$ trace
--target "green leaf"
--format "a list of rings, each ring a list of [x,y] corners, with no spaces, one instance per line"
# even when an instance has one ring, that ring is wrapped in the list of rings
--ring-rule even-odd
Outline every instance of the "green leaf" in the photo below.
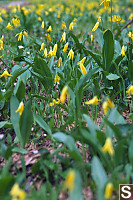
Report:
[[[91,134],[95,139],[96,137],[96,133],[97,135],[96,130],[100,130],[99,129],[97,126],[89,116],[85,114],[83,114],[83,117],[86,122],[87,122],[88,126],[87,128],[88,128]]]
[[[114,41],[112,32],[109,30],[107,30],[104,34],[103,39],[104,37],[104,43],[102,52],[103,56],[104,67],[107,72],[111,72],[111,63],[113,59],[114,55]]]
[[[68,148],[68,149],[72,151],[73,150],[76,148],[74,139],[72,137],[65,134],[61,132],[58,132],[54,134],[53,137],[55,139],[59,141],[64,143]]]
[[[88,57],[88,54],[90,54],[97,64],[102,67],[101,58],[102,57],[98,54],[94,53],[91,51],[86,49],[84,45],[83,44],[79,42],[78,38],[71,32],[69,32],[69,36],[71,36],[74,40],[76,44],[76,48],[80,50],[83,50]]]
[[[52,75],[49,67],[45,61],[46,60],[44,60],[41,58],[35,57],[34,61],[35,65],[33,66],[33,70],[38,73],[43,77],[44,81],[45,82],[44,87],[48,89],[52,87]]]
[[[85,84],[84,83],[88,82],[92,77],[93,75],[101,71],[101,68],[97,67],[94,68],[88,71],[86,75],[82,76],[76,85],[76,87],[75,88],[79,90],[80,88],[81,87]]]
[[[131,163],[133,166],[133,152],[132,154],[133,150],[133,141],[132,139],[129,143],[128,156]]]
[[[71,200],[83,200],[82,193],[82,182],[80,173],[77,171],[75,171],[75,177],[74,188],[70,193],[70,197],[69,195],[70,199]]]
[[[120,78],[121,77],[115,74],[110,73],[110,74],[105,77],[109,80],[116,80]]]
[[[13,153],[17,153],[26,154],[28,153],[28,151],[22,148],[16,147],[15,146],[12,150]]]
[[[33,121],[33,117],[31,109],[31,103],[32,102],[28,101],[25,106],[24,109],[24,110],[20,119],[20,128],[21,134],[23,141],[24,146],[27,141],[28,143],[29,136],[30,138],[31,129]]]
[[[6,177],[5,178],[8,176],[9,176],[9,172],[11,165],[12,158],[10,157],[7,162],[3,168],[1,175],[2,178]]]
[[[3,109],[5,104],[5,100],[1,100],[0,103],[0,110],[2,110]]]
[[[18,81],[16,85],[14,90],[14,94],[17,98],[20,102],[24,97],[26,92],[25,85],[23,82],[24,81],[19,80],[21,81]]]
[[[13,176],[10,176],[2,178],[0,180],[0,199],[5,199],[3,197],[8,194],[11,189],[12,186],[14,182],[14,177]]]
[[[99,200],[104,199],[104,188],[107,181],[107,176],[102,164],[99,159],[100,158],[98,158],[95,156],[94,155],[92,162],[91,168],[92,170],[92,174],[93,180],[94,180],[97,187],[98,194],[97,195],[97,199]]]
[[[14,96],[12,96],[10,102],[10,107],[11,117],[11,121],[13,125],[16,135],[18,138],[20,142],[21,146],[23,146],[24,145],[20,130],[20,128],[19,124],[20,118],[19,114],[15,112],[18,108],[19,104],[19,103],[18,99]]]
[[[0,128],[13,128],[13,124],[7,121],[4,121],[0,122]]]
[[[18,76],[19,76],[27,70],[30,66],[27,66],[21,69],[19,68],[18,70],[14,70],[16,71],[11,75],[13,75],[9,80],[6,85],[6,90],[12,85]]]
[[[97,37],[97,41],[99,44],[102,52],[103,44],[103,34],[99,28],[96,30]]]
[[[82,158],[79,152],[76,147],[74,139],[72,137],[61,132],[58,132],[54,134],[53,137],[55,139],[65,144],[70,151],[69,153],[71,157],[75,159],[76,160],[81,161],[82,159]]]
[[[120,115],[120,114],[117,110],[117,108],[114,108],[109,115],[108,120],[111,122],[117,124],[115,125],[122,124],[126,124],[127,123],[124,119],[122,115]]]
[[[33,117],[34,115],[34,120],[38,123],[40,127],[46,131],[51,137],[52,135],[52,133],[50,128],[44,120],[38,115],[34,114]]]
[[[98,159],[95,155],[92,160],[92,166],[91,164],[92,172],[92,176],[97,186],[97,187],[104,188],[104,186],[107,180],[107,176],[102,164],[101,163],[99,159],[99,157]]]

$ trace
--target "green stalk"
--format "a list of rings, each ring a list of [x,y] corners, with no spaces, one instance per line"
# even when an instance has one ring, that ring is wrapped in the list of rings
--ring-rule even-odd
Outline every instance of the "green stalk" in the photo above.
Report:
[[[111,1],[111,32],[112,30],[112,0]]]

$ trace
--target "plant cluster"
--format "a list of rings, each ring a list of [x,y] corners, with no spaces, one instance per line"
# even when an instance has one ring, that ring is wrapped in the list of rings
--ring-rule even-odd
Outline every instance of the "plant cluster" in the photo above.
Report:
[[[131,1],[125,0],[121,2],[116,0],[92,1],[79,1],[71,0],[58,2],[57,0],[53,0],[48,2],[33,5],[23,6],[17,5],[8,7],[8,9],[0,8],[0,28],[1,32],[0,47],[0,60],[1,64],[0,77],[0,156],[1,160],[0,177],[0,199],[7,200],[30,200],[38,199],[42,200],[47,199],[51,200],[64,199],[76,200],[89,199],[89,197],[83,197],[83,190],[90,187],[91,193],[94,199],[102,200],[107,199],[118,199],[119,191],[119,184],[133,183],[133,156],[132,152],[133,146],[133,55],[133,28],[132,23],[133,19],[132,6]],[[38,155],[38,157],[30,167],[27,164],[26,157],[29,153],[27,146],[32,144],[33,148],[33,156]],[[20,167],[13,160],[16,155],[19,157]],[[50,144],[50,148],[47,148],[47,144]]]

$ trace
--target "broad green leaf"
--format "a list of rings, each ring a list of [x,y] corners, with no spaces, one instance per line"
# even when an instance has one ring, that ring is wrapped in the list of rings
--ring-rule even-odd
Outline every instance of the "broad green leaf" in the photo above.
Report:
[[[5,104],[5,100],[1,100],[0,103],[0,110],[2,110]]]
[[[0,124],[0,128],[13,128],[13,126],[11,122],[5,121],[1,121]]]
[[[91,134],[95,139],[96,137],[96,130],[100,130],[99,129],[97,126],[89,116],[85,114],[83,114],[83,117],[86,122],[87,122],[88,126],[87,128],[88,128]]]
[[[133,82],[133,61],[132,60],[128,60],[128,74],[129,80]]]
[[[20,68],[13,73],[11,78],[9,80],[6,85],[6,89],[8,89],[14,82],[18,76],[19,76],[27,70],[30,66],[26,66],[26,67],[20,69]]]
[[[133,150],[133,138],[129,143],[128,156],[131,163],[133,166],[133,152],[132,154]]]
[[[27,154],[28,152],[28,151],[22,148],[16,147],[15,146],[12,150],[13,154],[14,153]]]
[[[110,73],[110,74],[105,77],[109,80],[116,80],[120,78],[121,77],[115,74]]]
[[[117,124],[115,125],[122,124],[126,124],[127,123],[124,119],[122,115],[120,115],[120,114],[117,110],[117,108],[114,108],[109,115],[108,120],[111,122]]]
[[[10,107],[11,117],[11,121],[13,125],[16,135],[18,138],[21,144],[22,147],[24,145],[20,130],[20,128],[19,124],[20,118],[19,114],[15,112],[18,108],[19,104],[19,103],[18,99],[14,96],[12,96],[10,102]]]
[[[13,187],[14,181],[14,177],[12,176],[6,176],[8,177],[0,178],[0,199],[4,199],[3,196],[4,198],[5,194],[8,194],[11,189],[12,185]]]
[[[23,81],[19,80],[21,81],[18,81],[15,87],[17,89],[14,89],[15,93],[14,94],[20,102],[24,97],[26,92],[25,83],[24,85]]]
[[[81,161],[82,159],[82,158],[79,152],[76,147],[74,139],[72,137],[61,132],[58,132],[54,134],[53,137],[55,139],[65,144],[70,151],[69,153],[71,157],[75,159],[76,160]]]
[[[92,172],[92,176],[97,186],[98,187],[103,188],[107,180],[107,176],[102,164],[99,159],[98,157],[94,156],[92,160],[92,166],[91,164]]]
[[[11,165],[12,158],[10,157],[7,162],[3,168],[1,175],[2,178],[6,177],[5,178],[9,176],[9,172]]]
[[[104,188],[107,181],[107,176],[102,164],[99,159],[98,157],[94,156],[92,162],[91,168],[92,170],[92,174],[93,180],[94,180],[97,187],[97,200],[101,200],[104,199]]]
[[[104,34],[103,39],[104,37],[104,43],[102,52],[103,56],[104,67],[107,72],[111,72],[111,63],[113,59],[114,55],[114,41],[112,32],[109,30],[107,30]]]
[[[84,51],[86,55],[90,54],[97,64],[102,67],[101,58],[102,57],[98,54],[94,53],[91,51],[86,49],[84,45],[83,44],[79,42],[78,38],[71,32],[69,32],[69,34],[74,40],[76,44],[77,49],[82,50]]]
[[[99,44],[102,52],[103,44],[103,34],[99,28],[96,30],[97,37],[97,41]]]
[[[84,83],[88,82],[92,77],[92,76],[98,72],[102,71],[101,70],[101,68],[97,67],[94,68],[88,71],[86,75],[82,76],[76,85],[75,89],[76,88],[77,90],[81,89],[79,88],[82,87]]]
[[[44,129],[51,137],[52,133],[50,128],[44,120],[38,115],[34,114],[33,117],[34,115],[34,120],[38,123],[40,127]]]
[[[45,61],[46,60],[44,60],[41,58],[35,57],[34,61],[35,65],[34,64],[33,70],[38,73],[42,76],[43,76],[45,83],[44,88],[45,86],[48,90],[51,86],[52,88],[52,75],[49,67]]]
[[[20,126],[21,136],[23,140],[24,146],[27,141],[28,143],[29,136],[30,138],[32,124],[33,122],[33,117],[31,109],[31,103],[32,102],[28,101],[25,106],[24,109],[24,110],[20,119]]]
[[[53,138],[59,141],[64,143],[68,148],[68,149],[72,151],[73,149],[74,151],[76,147],[74,139],[72,137],[61,132],[56,132],[58,133],[53,134]]]
[[[75,170],[75,175],[74,188],[70,193],[70,194],[69,198],[70,196],[70,200],[83,200],[82,193],[82,182],[81,177],[79,172]]]

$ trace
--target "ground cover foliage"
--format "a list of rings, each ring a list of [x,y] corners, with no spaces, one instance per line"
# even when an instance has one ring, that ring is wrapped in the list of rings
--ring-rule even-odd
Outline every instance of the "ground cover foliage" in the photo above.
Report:
[[[0,7],[0,28],[1,32],[0,47],[0,123],[0,199],[8,200],[45,199],[53,200],[60,199],[80,200],[85,199],[96,199],[100,200],[109,199],[118,199],[119,183],[133,183],[133,127],[132,123],[133,115],[133,30],[132,23],[133,19],[132,6],[132,2],[128,0],[122,1],[113,0],[95,1],[58,1],[54,0],[33,5],[33,1],[26,6],[20,5]]]

